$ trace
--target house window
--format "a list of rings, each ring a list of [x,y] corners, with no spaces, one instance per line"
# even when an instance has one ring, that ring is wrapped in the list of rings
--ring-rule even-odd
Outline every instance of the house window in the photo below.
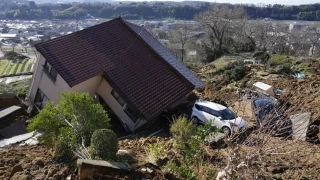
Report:
[[[130,117],[133,122],[136,122],[139,118],[139,116],[127,105],[124,110],[129,117]]]
[[[40,109],[43,109],[45,106],[48,101],[49,103],[49,100],[45,94],[39,89],[38,88],[37,92],[34,102],[36,106]]]
[[[44,71],[49,77],[49,78],[55,82],[57,77],[57,73],[55,69],[46,61],[44,65]]]
[[[125,105],[125,101],[120,97],[118,93],[113,90],[111,92],[112,96],[116,99],[121,106],[124,106]]]

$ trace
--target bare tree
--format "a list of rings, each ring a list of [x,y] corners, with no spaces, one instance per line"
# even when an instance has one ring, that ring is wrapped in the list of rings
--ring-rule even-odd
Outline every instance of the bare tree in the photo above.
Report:
[[[180,52],[179,54],[180,54],[181,61],[184,62],[184,56],[186,52],[186,43],[189,41],[190,37],[190,30],[187,25],[188,24],[184,23],[180,26],[182,27],[177,27],[173,30],[170,31],[170,36],[169,41],[171,41],[172,45],[177,45],[179,46],[175,48],[179,48]]]
[[[268,34],[269,32],[273,32],[273,28],[272,23],[266,21],[262,21],[262,20],[260,21],[256,21],[251,23],[250,26],[253,30],[253,35],[256,41],[256,45],[258,50],[265,50],[270,42],[269,36]]]
[[[16,48],[17,43],[13,42],[11,45],[13,53],[15,50],[15,46]]]
[[[307,38],[311,43],[310,55],[313,56],[314,54],[315,48],[318,43],[319,43],[320,35],[320,24],[316,23],[310,26],[306,29],[307,31],[306,36]]]
[[[293,55],[298,56],[308,56],[308,53],[310,49],[310,42],[308,42],[308,38],[306,36],[305,32],[297,31],[291,31],[289,35],[289,41],[291,45],[291,50]]]
[[[247,14],[243,7],[238,6],[236,7],[222,6],[214,5],[209,8],[209,10],[199,14],[195,18],[197,22],[203,26],[206,30],[209,37],[209,45],[213,48],[217,50],[223,54],[227,36],[228,38],[233,38],[235,34],[234,31],[240,29],[238,28],[244,25],[242,20],[247,19]]]

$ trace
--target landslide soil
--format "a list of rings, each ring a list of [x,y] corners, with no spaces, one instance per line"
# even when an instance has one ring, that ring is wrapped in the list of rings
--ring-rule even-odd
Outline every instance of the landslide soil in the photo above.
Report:
[[[26,180],[46,180],[44,179],[53,180],[66,179],[73,172],[69,172],[69,167],[65,164],[61,164],[54,161],[51,152],[42,145],[31,145],[27,146],[17,146],[0,149],[0,179],[6,179],[17,180],[21,179]]]

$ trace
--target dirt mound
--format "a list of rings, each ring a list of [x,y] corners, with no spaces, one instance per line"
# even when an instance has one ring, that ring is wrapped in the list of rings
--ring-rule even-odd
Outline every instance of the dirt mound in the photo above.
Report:
[[[320,159],[320,147],[316,145],[307,142],[287,140],[282,140],[279,138],[269,137],[268,140],[261,139],[259,140],[264,141],[265,145],[263,146],[257,145],[253,146],[243,145],[240,146],[240,153],[239,161],[245,161],[248,155],[253,156],[259,154],[256,159],[252,159],[247,170],[248,175],[252,177],[261,177],[258,179],[319,179],[320,165],[319,163]]]
[[[47,179],[66,179],[70,173],[68,169],[67,165],[58,163],[54,161],[50,152],[44,146],[40,145],[34,145],[30,146],[12,147],[0,149],[0,179],[10,179],[14,180],[19,179],[36,179],[40,180]]]
[[[269,79],[265,82],[276,88],[280,88],[284,90],[285,92],[284,96],[280,98],[282,98],[287,101],[292,105],[295,107],[299,106],[305,110],[303,111],[310,111],[312,114],[312,121],[316,121],[319,120],[320,114],[320,75],[311,75],[306,77],[306,79],[296,79],[282,78],[275,81]]]

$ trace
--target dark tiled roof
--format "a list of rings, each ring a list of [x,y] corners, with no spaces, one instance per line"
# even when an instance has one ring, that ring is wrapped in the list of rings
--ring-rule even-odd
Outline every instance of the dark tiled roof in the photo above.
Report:
[[[132,29],[144,39],[144,41],[148,43],[150,47],[156,51],[156,52],[173,67],[184,76],[197,88],[204,86],[205,84],[197,77],[180,61],[172,54],[158,41],[146,30],[140,26],[133,24],[129,22],[125,21]]]
[[[176,67],[172,67],[164,57],[155,52],[149,42],[145,42],[144,38],[140,37],[136,31],[131,29],[123,19],[118,18],[113,20],[58,38],[41,43],[36,45],[36,48],[71,87],[97,75],[104,74],[106,78],[113,88],[137,111],[148,120],[155,118],[164,110],[192,91],[196,85],[182,74],[178,73]]]

